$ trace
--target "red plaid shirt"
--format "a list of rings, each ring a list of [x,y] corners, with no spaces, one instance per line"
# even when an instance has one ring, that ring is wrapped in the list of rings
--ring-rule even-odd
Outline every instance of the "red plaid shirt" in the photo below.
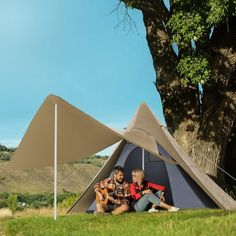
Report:
[[[123,204],[129,204],[129,200],[127,199],[130,195],[129,186],[128,182],[125,181],[122,183],[121,184],[116,181],[112,178],[108,178],[94,185],[94,190],[98,190],[98,191],[102,189],[107,189],[108,193],[108,198],[111,202],[110,198],[116,199],[120,199]],[[112,203],[110,202],[109,202],[110,205]]]

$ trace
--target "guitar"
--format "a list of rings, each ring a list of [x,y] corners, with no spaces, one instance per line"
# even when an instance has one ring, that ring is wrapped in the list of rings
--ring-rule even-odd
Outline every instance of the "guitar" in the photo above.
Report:
[[[109,199],[108,198],[109,194],[108,196],[108,191],[105,187],[105,189],[101,189],[100,192],[102,194],[103,198],[103,200],[100,200],[99,196],[98,195],[97,193],[96,195],[96,203],[99,203],[103,205],[107,205]]]
[[[97,193],[96,196],[96,203],[99,203],[103,205],[107,205],[109,200],[109,196],[114,196],[115,193],[113,191],[111,192],[108,191],[106,187],[105,189],[100,189],[99,191],[103,196],[103,200],[99,200],[101,199],[99,197]],[[116,200],[121,200],[119,201],[123,202],[123,197],[120,198],[120,197],[117,198],[116,196]]]

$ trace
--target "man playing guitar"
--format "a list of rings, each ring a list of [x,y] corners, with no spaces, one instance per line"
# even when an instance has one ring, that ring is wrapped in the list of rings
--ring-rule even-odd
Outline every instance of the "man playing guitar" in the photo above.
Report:
[[[129,202],[128,198],[130,195],[129,188],[129,184],[125,181],[124,180],[124,169],[120,166],[116,166],[113,170],[113,176],[112,178],[108,178],[94,185],[94,190],[96,194],[96,203],[97,211],[94,212],[95,215],[101,214],[105,213],[110,212],[115,215],[121,214],[128,211],[129,209]]]

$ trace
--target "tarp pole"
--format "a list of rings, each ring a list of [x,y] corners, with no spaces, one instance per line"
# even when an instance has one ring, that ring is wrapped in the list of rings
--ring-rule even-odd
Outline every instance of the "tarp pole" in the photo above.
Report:
[[[145,155],[145,151],[142,147],[142,168],[144,171],[145,165],[145,160],[144,159]]]
[[[57,104],[55,104],[54,117],[54,220],[58,219],[57,218],[57,140],[58,142],[57,137],[58,139],[57,134]]]

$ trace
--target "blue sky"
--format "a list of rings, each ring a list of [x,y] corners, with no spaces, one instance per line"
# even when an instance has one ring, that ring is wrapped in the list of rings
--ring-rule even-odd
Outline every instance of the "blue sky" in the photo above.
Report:
[[[152,64],[152,59],[146,41],[144,28],[140,12],[133,10],[129,12],[137,26],[138,32],[131,32],[127,29],[123,30],[122,24],[117,28],[118,19],[116,14],[111,12],[119,0],[68,0],[0,0],[0,77],[1,91],[0,96],[1,102],[0,125],[0,143],[9,146],[16,146],[19,142],[34,115],[47,95],[54,94],[59,96],[107,125],[121,130],[130,120],[141,102],[146,102],[162,122],[164,121],[160,99],[154,86],[155,74]]]

